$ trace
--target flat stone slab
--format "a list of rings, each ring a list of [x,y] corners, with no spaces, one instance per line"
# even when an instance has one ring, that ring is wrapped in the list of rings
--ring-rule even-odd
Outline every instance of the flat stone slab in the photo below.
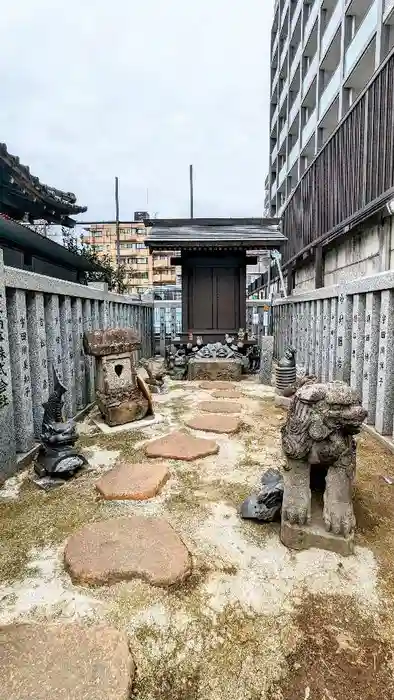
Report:
[[[163,422],[163,416],[159,415],[153,415],[140,420],[124,424],[111,427],[107,425],[103,419],[92,419],[97,428],[104,434],[110,435],[118,433],[131,431],[142,430],[153,425]]]
[[[233,382],[225,381],[202,381],[198,384],[200,388],[205,390],[218,389],[235,389],[234,384]]]
[[[195,437],[186,433],[175,431],[175,432],[149,443],[145,448],[145,452],[148,457],[180,460],[191,461],[205,456],[217,454],[220,448],[215,441]]]
[[[191,559],[188,551],[181,539],[166,520],[158,517],[146,517],[134,515],[130,517],[121,517],[89,524],[70,537],[66,545],[64,556],[65,565],[74,583],[85,585],[109,585],[123,580],[142,579],[155,586],[167,587],[181,582],[191,574]]]
[[[8,700],[81,700],[129,700],[135,670],[134,663],[129,651],[126,635],[112,628],[104,626],[83,627],[79,624],[14,624],[0,628],[0,657],[1,697]]]
[[[234,416],[215,414],[207,414],[195,416],[184,422],[187,426],[193,429],[209,432],[214,432],[220,434],[234,434],[240,429],[241,423],[240,419]]]
[[[198,404],[198,408],[203,411],[208,413],[231,414],[237,414],[241,412],[241,405],[237,403],[228,401],[216,401],[208,402],[210,401],[205,401]]]
[[[220,399],[237,399],[242,398],[242,394],[238,391],[229,389],[230,390],[226,390],[220,389],[221,390],[216,390],[212,392],[212,396],[215,398]]]
[[[144,500],[152,498],[158,494],[170,475],[168,465],[161,463],[141,463],[135,464],[126,462],[120,464],[113,469],[102,476],[95,484],[96,488],[105,500]]]

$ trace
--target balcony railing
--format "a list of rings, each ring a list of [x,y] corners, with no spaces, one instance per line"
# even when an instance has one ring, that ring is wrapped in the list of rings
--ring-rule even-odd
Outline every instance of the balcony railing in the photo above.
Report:
[[[300,151],[299,140],[297,140],[297,141],[292,148],[289,154],[288,159],[288,170],[290,171],[297,159]]]
[[[296,71],[299,64],[302,53],[302,44],[300,43],[295,54],[290,67],[290,72],[289,77],[291,83]]]
[[[271,122],[271,133],[274,128],[276,124],[278,116],[279,106],[277,105],[274,112]]]
[[[320,120],[330,106],[335,97],[338,92],[340,86],[341,76],[341,68],[339,65],[338,67],[331,77],[330,80],[321,96],[320,100],[319,109],[319,118]]]
[[[354,37],[347,50],[345,56],[345,77],[347,77],[357,62],[372,38],[376,30],[377,19],[378,15],[378,2],[375,0],[371,6],[368,12]]]
[[[303,95],[304,97],[307,93],[313,80],[317,73],[318,65],[318,57],[317,53],[316,53],[307,71],[303,80]]]
[[[321,42],[321,50],[320,54],[322,59],[324,57],[333,39],[340,24],[341,19],[342,15],[342,4],[341,0],[338,0],[337,4],[333,12],[323,35]]]
[[[301,93],[299,92],[294,101],[289,113],[289,126],[291,126],[296,116],[300,109],[301,97]]]
[[[294,32],[296,25],[300,15],[303,3],[303,0],[298,0],[298,3],[294,11],[294,13],[291,22],[290,36],[292,36]]]
[[[304,47],[309,37],[309,36],[316,21],[321,3],[317,0],[315,0],[311,10],[310,15],[306,23],[304,31]]]
[[[316,127],[316,120],[317,112],[316,108],[315,108],[304,127],[302,131],[302,148],[305,148]]]
[[[321,150],[301,179],[286,206],[283,215],[283,233],[288,239],[282,250],[284,266],[317,244],[328,242],[367,217],[379,212],[386,202],[394,198],[394,54],[393,50]]]

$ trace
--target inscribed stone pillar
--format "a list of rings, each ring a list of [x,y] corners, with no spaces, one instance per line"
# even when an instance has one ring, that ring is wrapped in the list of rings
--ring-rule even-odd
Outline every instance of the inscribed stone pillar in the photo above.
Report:
[[[34,432],[32,398],[32,387],[31,383],[28,338],[27,325],[26,294],[24,290],[12,289],[7,292],[7,307],[12,384],[14,415],[15,439],[17,452],[27,452],[34,446]]]
[[[261,352],[260,365],[259,380],[261,384],[267,385],[271,385],[272,377],[272,370],[273,352],[274,340],[273,336],[261,336]]]
[[[8,328],[4,279],[3,251],[0,248],[0,484],[17,469],[14,426],[13,409],[12,382],[10,364],[8,337]]]

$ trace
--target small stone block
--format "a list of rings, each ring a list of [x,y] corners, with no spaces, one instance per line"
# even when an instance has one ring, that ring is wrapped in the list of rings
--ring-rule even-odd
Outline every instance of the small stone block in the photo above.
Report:
[[[210,413],[233,414],[237,414],[241,412],[241,408],[240,404],[232,402],[220,401],[214,401],[210,402],[206,400],[205,402],[201,402],[198,406],[199,409],[205,412]]]
[[[212,396],[215,398],[220,399],[237,399],[242,398],[242,394],[238,391],[234,390],[235,391],[229,390],[217,390],[212,392]]]
[[[193,357],[189,360],[188,367],[188,379],[192,381],[205,380],[221,380],[240,381],[242,374],[242,361],[238,359],[204,358]]]
[[[291,549],[302,550],[313,548],[328,550],[343,556],[348,556],[354,554],[354,532],[347,538],[326,531],[322,517],[321,507],[314,504],[314,495],[312,492],[312,516],[310,525],[301,526],[296,524],[291,524],[287,521],[282,521],[281,525],[280,538],[283,544]]]
[[[188,461],[192,461],[199,458],[218,453],[219,447],[215,441],[201,438],[197,438],[189,434],[176,431],[154,441],[149,443],[145,448],[145,454],[149,457],[154,458],[175,459]]]
[[[130,463],[124,463],[119,465],[102,476],[96,483],[96,488],[105,500],[146,500],[155,497],[160,491],[162,487],[170,476],[167,464],[153,463],[140,463],[136,464]]]
[[[204,390],[220,389],[224,390],[229,389],[227,390],[235,389],[234,384],[234,383],[226,381],[203,381],[199,383],[199,387]]]
[[[165,587],[182,582],[191,574],[191,561],[189,553],[183,542],[167,521],[158,517],[133,516],[121,517],[93,523],[85,526],[69,538],[65,548],[64,559],[66,568],[69,572],[73,583],[84,585],[110,585],[123,580],[141,579],[152,585]]]
[[[274,402],[276,407],[280,407],[286,409],[288,409],[292,400],[291,397],[286,397],[279,395],[275,395],[275,397]]]
[[[233,416],[216,414],[207,414],[203,415],[197,415],[184,422],[187,426],[195,430],[199,430],[209,432],[214,432],[220,434],[234,434],[240,429],[241,421],[237,418]]]
[[[105,625],[83,626],[77,623],[61,624],[13,624],[0,628],[1,697],[8,700],[76,700],[128,700],[135,671],[135,666],[128,647],[127,635]]]

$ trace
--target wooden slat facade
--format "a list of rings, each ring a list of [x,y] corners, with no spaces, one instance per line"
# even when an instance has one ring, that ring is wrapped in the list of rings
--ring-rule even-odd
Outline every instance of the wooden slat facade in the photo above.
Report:
[[[347,226],[352,226],[367,215],[373,214],[394,196],[394,50],[371,80],[366,88],[302,177],[283,212],[283,232],[287,239],[282,250],[284,267],[294,262],[304,253],[319,244],[342,234]]]

